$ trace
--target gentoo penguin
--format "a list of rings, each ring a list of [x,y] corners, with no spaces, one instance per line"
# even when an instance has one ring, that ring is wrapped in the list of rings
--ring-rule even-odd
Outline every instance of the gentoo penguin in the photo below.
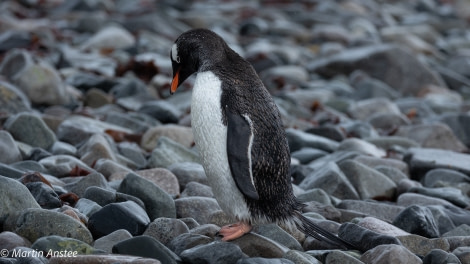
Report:
[[[297,200],[293,193],[289,172],[290,154],[285,133],[278,108],[252,66],[228,46],[220,36],[207,29],[192,29],[179,36],[173,45],[170,53],[173,71],[173,77],[171,85],[171,93],[175,92],[181,83],[194,73],[197,73],[192,93],[191,108],[191,123],[195,142],[198,147],[204,169],[216,199],[224,212],[236,219],[238,223],[222,227],[219,233],[226,242],[239,237],[251,230],[251,225],[272,222],[295,226],[304,233],[344,248],[354,248],[352,245],[313,223],[300,213],[304,205]]]

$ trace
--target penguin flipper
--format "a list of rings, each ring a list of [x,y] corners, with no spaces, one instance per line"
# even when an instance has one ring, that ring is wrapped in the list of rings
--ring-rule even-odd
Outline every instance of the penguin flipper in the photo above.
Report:
[[[252,172],[252,163],[251,148],[253,141],[253,129],[251,121],[248,115],[241,115],[233,112],[227,109],[226,113],[227,121],[227,152],[230,169],[235,182],[240,191],[246,196],[252,199],[258,200],[259,196],[254,184]]]

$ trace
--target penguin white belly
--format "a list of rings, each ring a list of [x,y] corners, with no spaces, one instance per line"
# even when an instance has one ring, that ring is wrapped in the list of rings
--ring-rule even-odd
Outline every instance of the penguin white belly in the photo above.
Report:
[[[194,138],[197,147],[198,147],[203,166],[216,199],[224,212],[240,220],[246,220],[250,219],[250,215],[249,210],[242,194],[239,190],[232,176],[228,161],[227,150],[227,128],[222,122],[221,97],[222,92],[221,85],[221,81],[211,71],[198,73],[197,75],[193,89],[191,105],[191,121]]]

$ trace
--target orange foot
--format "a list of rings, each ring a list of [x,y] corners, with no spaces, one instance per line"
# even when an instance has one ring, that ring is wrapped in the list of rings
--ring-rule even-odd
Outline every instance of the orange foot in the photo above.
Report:
[[[223,237],[222,240],[225,241],[229,241],[238,238],[251,231],[252,227],[249,223],[240,222],[233,224],[224,226],[220,229],[218,233]]]

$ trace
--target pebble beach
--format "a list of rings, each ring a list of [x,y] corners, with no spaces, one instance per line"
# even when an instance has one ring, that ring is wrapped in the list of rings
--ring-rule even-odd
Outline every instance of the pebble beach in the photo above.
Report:
[[[41,0],[0,0],[0,264],[96,263],[175,264],[197,263],[226,264],[439,263],[470,263],[470,0],[381,0],[287,1]],[[175,39],[191,28],[208,28],[220,35],[230,47],[251,63],[280,109],[291,154],[290,172],[295,195],[305,204],[304,216],[355,246],[358,250],[343,250],[287,227],[274,224],[256,225],[250,233],[230,242],[223,242],[217,233],[221,226],[235,222],[222,211],[214,197],[201,163],[191,130],[190,103],[194,76],[188,79],[175,94],[169,95],[172,76],[170,50]]]

